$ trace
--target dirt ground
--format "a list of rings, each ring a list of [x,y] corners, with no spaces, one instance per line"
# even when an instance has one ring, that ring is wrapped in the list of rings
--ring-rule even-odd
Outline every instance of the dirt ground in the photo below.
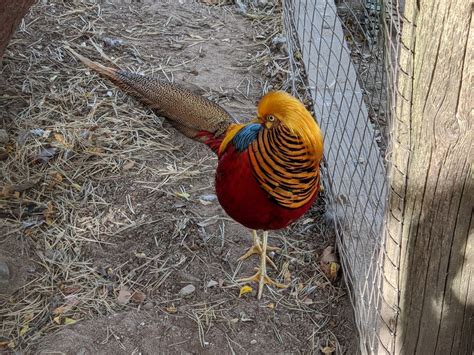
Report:
[[[216,158],[207,148],[182,137],[158,117],[93,74],[68,54],[64,45],[106,65],[109,60],[129,70],[174,80],[216,101],[244,122],[253,117],[257,100],[268,89],[280,87],[286,76],[285,47],[272,39],[282,34],[280,9],[271,1],[261,8],[248,8],[245,13],[232,4],[208,5],[217,1],[60,1],[40,0],[32,9],[7,49],[0,75],[0,123],[9,136],[0,146],[0,263],[9,265],[10,279],[0,282],[0,351],[25,350],[30,353],[107,354],[194,353],[356,353],[356,340],[349,299],[340,274],[333,281],[321,261],[324,250],[335,245],[334,233],[325,220],[323,198],[291,228],[270,233],[270,243],[282,249],[273,256],[280,272],[273,271],[273,277],[290,285],[284,290],[265,288],[263,300],[257,301],[254,290],[239,297],[238,277],[250,275],[257,264],[257,257],[243,263],[236,260],[252,244],[250,231],[228,218],[217,202],[213,187]]]

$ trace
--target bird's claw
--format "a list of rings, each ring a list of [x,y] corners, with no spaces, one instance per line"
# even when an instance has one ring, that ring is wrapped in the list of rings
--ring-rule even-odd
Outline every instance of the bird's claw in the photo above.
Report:
[[[247,252],[238,258],[238,261],[242,261],[246,259],[255,254],[262,255],[262,248],[258,239],[254,238],[254,245],[247,250]],[[266,260],[275,270],[279,270],[278,269],[276,265],[271,258],[267,255],[266,256]],[[280,249],[281,248],[271,246],[267,246],[266,250],[269,251],[279,251]]]
[[[238,261],[242,261],[255,254],[257,254],[261,256],[262,252],[261,246],[257,245],[253,245],[245,254],[238,258]],[[275,270],[279,270],[278,269],[276,265],[271,258],[267,255],[266,256],[266,260]],[[280,250],[280,248],[274,247],[267,247],[267,250],[273,251]]]
[[[243,283],[254,282],[259,284],[258,296],[258,299],[260,299],[262,295],[263,291],[263,286],[266,284],[275,286],[275,287],[283,289],[288,287],[288,285],[283,284],[276,281],[270,278],[266,273],[262,273],[260,269],[261,268],[257,268],[257,272],[253,275],[249,277],[243,278],[236,280],[238,284]]]

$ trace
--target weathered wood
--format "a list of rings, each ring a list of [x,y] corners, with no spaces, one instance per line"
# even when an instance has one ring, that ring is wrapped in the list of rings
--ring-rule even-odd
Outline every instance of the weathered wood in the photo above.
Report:
[[[391,327],[395,337],[382,330],[380,339],[386,348],[397,354],[471,354],[473,350],[474,289],[473,220],[474,196],[474,177],[472,169],[474,158],[473,105],[472,97],[474,44],[473,40],[472,5],[470,0],[421,1],[407,0],[402,40],[403,44],[399,57],[400,69],[396,116],[394,122],[392,142],[392,166],[389,173],[390,191],[386,230],[386,253],[384,263],[385,280],[383,285],[385,304],[381,311],[384,321]]]
[[[12,35],[15,31],[21,20],[35,0],[1,0],[0,3],[0,62],[4,52],[4,51]]]

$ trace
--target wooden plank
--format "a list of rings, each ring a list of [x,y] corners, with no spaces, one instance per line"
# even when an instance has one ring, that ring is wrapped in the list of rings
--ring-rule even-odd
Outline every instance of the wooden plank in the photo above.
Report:
[[[327,163],[326,178],[330,186],[330,208],[338,220],[340,236],[340,250],[347,268],[356,303],[359,330],[361,334],[361,347],[364,342],[374,351],[376,346],[375,331],[379,298],[379,286],[380,270],[377,262],[381,248],[381,231],[386,194],[385,187],[386,173],[375,138],[374,130],[371,125],[356,71],[351,61],[350,50],[345,42],[341,24],[333,0],[293,0],[289,14],[293,18],[302,56],[315,105],[315,112],[325,136],[325,155]]]
[[[402,40],[404,45],[400,53],[400,65],[397,102],[392,141],[392,168],[389,175],[391,184],[386,234],[395,242],[388,244],[385,262],[386,282],[396,286],[398,292],[390,295],[389,301],[397,305],[398,312],[383,311],[384,318],[393,325],[394,340],[381,338],[396,354],[472,354],[474,350],[474,250],[473,216],[474,204],[474,129],[472,90],[474,79],[473,61],[474,55],[472,0],[448,0],[441,2],[407,0]]]

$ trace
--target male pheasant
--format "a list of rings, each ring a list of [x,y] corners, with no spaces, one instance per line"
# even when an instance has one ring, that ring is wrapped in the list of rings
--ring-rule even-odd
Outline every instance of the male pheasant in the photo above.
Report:
[[[257,108],[257,118],[250,123],[242,124],[234,122],[230,114],[220,106],[177,85],[126,71],[105,67],[86,58],[68,48],[82,62],[102,76],[106,78],[159,114],[167,118],[176,129],[186,136],[208,145],[219,156],[215,179],[216,194],[221,205],[228,215],[241,224],[253,230],[254,245],[238,260],[242,260],[254,254],[260,254],[260,267],[254,276],[237,280],[241,282],[255,281],[259,283],[258,298],[261,298],[264,284],[271,284],[281,288],[285,286],[270,279],[266,272],[266,263],[274,264],[267,255],[268,250],[276,249],[267,246],[268,231],[286,227],[304,214],[310,207],[317,196],[320,185],[320,163],[323,153],[323,139],[320,129],[312,116],[300,101],[283,91],[268,92],[260,101]],[[263,230],[262,241],[258,237],[257,230]]]

